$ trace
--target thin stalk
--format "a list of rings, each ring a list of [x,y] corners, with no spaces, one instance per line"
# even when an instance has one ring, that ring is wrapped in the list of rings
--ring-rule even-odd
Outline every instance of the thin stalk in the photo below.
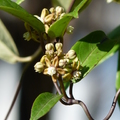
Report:
[[[35,58],[41,53],[41,47],[38,48],[38,50],[32,56],[23,58],[22,59],[21,58],[18,60],[25,62],[25,61],[28,62],[27,60],[32,61],[26,64],[23,70],[21,78],[20,79],[16,92],[15,93],[13,100],[12,101],[11,105],[10,106],[9,110],[8,111],[6,115],[4,120],[7,120],[12,110],[13,107],[15,103],[18,95],[22,85],[22,82],[23,82],[23,78],[28,68],[33,61],[34,61]],[[29,59],[28,59],[29,58]],[[21,59],[21,60],[20,59]]]
[[[74,99],[73,92],[72,94],[73,88],[73,83],[72,82],[70,83],[69,92],[70,98]]]
[[[119,89],[116,94],[113,101],[111,108],[109,112],[105,118],[102,120],[108,120],[111,116],[113,113],[116,106],[117,101],[118,97],[120,94],[120,89]]]
[[[60,86],[62,93],[66,100],[67,102],[68,98],[68,97],[65,91],[65,90],[62,79],[61,80],[61,76],[58,80],[60,84]]]
[[[94,120],[91,115],[87,107],[84,103],[85,102],[83,102],[79,100],[73,100],[72,103],[74,104],[78,104],[82,107],[86,114],[89,119],[90,120]]]
[[[7,120],[10,114],[15,103],[20,90],[23,80],[23,78],[28,67],[29,67],[30,63],[29,63],[24,67],[21,78],[16,91],[13,99],[9,109],[6,115],[4,120]]]
[[[56,89],[59,95],[62,95],[62,93],[57,83],[58,82],[53,82]],[[63,97],[61,100],[60,98],[60,102],[66,103],[67,102],[63,102],[67,100]]]

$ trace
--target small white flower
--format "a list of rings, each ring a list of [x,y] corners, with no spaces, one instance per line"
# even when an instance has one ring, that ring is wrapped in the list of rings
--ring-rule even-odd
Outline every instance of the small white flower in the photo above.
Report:
[[[48,69],[48,73],[50,76],[54,76],[52,75],[56,74],[56,68],[54,67],[49,67]]]
[[[70,26],[68,26],[66,31],[68,34],[72,34],[74,29],[74,27]]]
[[[76,56],[76,52],[73,50],[69,50],[67,54],[65,55],[70,59],[74,59]]]
[[[49,43],[45,45],[45,48],[47,51],[54,50],[54,46],[53,43]]]
[[[35,17],[43,23],[44,23],[44,20],[40,17],[38,15],[34,15],[34,17]]]
[[[81,72],[79,71],[74,71],[73,74],[73,78],[77,80],[80,79],[81,75]]]
[[[40,73],[43,72],[45,64],[40,62],[38,62],[34,65],[35,71]]]

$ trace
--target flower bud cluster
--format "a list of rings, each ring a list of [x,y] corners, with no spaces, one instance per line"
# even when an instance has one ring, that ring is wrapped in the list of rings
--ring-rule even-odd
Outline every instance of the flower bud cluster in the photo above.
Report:
[[[32,28],[29,24],[25,22],[25,24],[24,25],[27,31],[27,33],[26,31],[23,35],[24,39],[28,41],[32,39],[36,41],[39,41],[39,34],[37,33],[38,32],[33,29]]]
[[[65,14],[64,8],[63,8],[59,6],[58,6],[55,8],[53,7],[48,10],[49,9],[44,8],[41,13],[41,16],[40,17],[36,15],[34,16],[36,17],[43,22],[43,23],[45,27],[45,32],[48,33],[48,30],[53,23],[64,16]]]
[[[80,61],[79,61],[75,51],[74,50],[70,50],[65,54],[62,49],[63,47],[62,43],[56,43],[54,46],[53,43],[48,43],[48,45],[47,43],[45,47],[46,51],[44,56],[43,54],[43,56],[40,60],[40,61],[36,63],[34,67],[36,72],[41,73],[42,71],[44,75],[45,74],[52,76],[53,81],[57,81],[58,78],[61,74],[61,76],[63,80],[63,82],[66,82],[72,80],[74,82],[78,81],[79,79],[80,81],[81,75],[81,70]]]

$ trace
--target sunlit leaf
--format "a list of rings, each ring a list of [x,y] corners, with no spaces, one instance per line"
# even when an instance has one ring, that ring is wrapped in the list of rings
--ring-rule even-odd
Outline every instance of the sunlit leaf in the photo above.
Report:
[[[68,25],[72,18],[71,16],[66,16],[64,17],[53,24],[48,31],[48,35],[52,38],[61,37],[63,36],[66,29]]]
[[[98,65],[100,61],[101,63],[102,57],[103,59],[106,54],[107,56],[107,53],[111,50],[114,45],[116,41],[112,41],[108,39],[106,35],[105,36],[104,32],[100,31],[97,31],[93,32],[88,35],[77,42],[76,41],[75,45],[71,48],[75,50],[80,61],[82,66],[83,66],[82,73],[84,78],[96,65]]]
[[[36,30],[39,32],[44,32],[44,26],[42,22],[32,15],[30,14],[20,6],[16,3],[9,0],[0,0],[0,9],[5,11],[19,18],[25,22],[26,22]]]
[[[90,4],[91,0],[75,0],[74,4],[73,5],[71,10],[72,14],[75,18],[78,18],[78,14],[81,12]]]
[[[116,90],[117,92],[120,88],[120,47],[119,49],[119,53],[118,64],[118,68],[116,76]],[[118,97],[118,102],[120,108],[120,94]]]
[[[7,62],[13,63],[16,62],[16,56],[20,55],[19,54],[15,44],[10,34],[7,30],[5,26],[4,25],[0,19],[0,59],[5,60]]]
[[[47,93],[43,93],[38,96],[35,100],[32,107],[30,120],[37,120],[43,116],[48,112],[49,112],[52,107],[59,101],[62,96],[63,95],[55,95],[51,93],[45,92]]]
[[[24,0],[16,0],[17,5],[18,4],[21,4]]]

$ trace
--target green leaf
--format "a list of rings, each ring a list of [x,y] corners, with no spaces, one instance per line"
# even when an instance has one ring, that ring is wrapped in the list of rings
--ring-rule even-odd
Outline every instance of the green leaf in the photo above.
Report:
[[[117,92],[120,88],[120,49],[119,47],[119,51],[118,62],[118,68],[116,76],[116,90]],[[120,108],[120,94],[118,97],[118,102]]]
[[[116,50],[117,52],[120,45],[120,26],[117,27],[113,30],[107,35],[110,40],[112,41],[116,41],[114,46],[102,60],[100,63],[103,62],[110,57],[115,54]]]
[[[90,4],[91,0],[75,0],[74,4],[73,5],[71,10],[72,14],[75,18],[78,18],[78,14],[81,12]]]
[[[0,59],[1,59],[7,62],[12,63],[16,62],[16,56],[19,56],[19,54],[15,44],[10,34],[7,30],[5,26],[4,25],[0,19]]]
[[[116,41],[112,41],[108,39],[106,35],[105,36],[104,32],[100,31],[96,31],[94,32],[93,32],[88,35],[77,42],[75,44],[72,48],[74,50],[75,50],[78,57],[80,61],[82,66],[83,66],[82,73],[83,77],[85,77],[95,66],[99,64],[100,61],[101,63],[102,57],[103,59],[106,54],[107,56],[107,53],[111,50],[114,45]]]
[[[17,5],[18,4],[21,4],[24,0],[16,0]]]
[[[68,25],[72,18],[71,16],[66,16],[68,15],[65,16],[61,19],[57,21],[49,28],[48,33],[49,37],[52,38],[63,37],[65,31]]]
[[[30,120],[37,120],[43,116],[48,112],[49,112],[50,109],[59,101],[62,96],[63,95],[55,95],[51,93],[45,92],[47,93],[43,93],[38,96],[34,102],[32,107]]]
[[[0,9],[9,13],[17,17],[25,22],[26,22],[37,31],[40,32],[44,32],[45,30],[44,31],[44,26],[42,22],[32,15],[30,14],[20,6],[14,2],[13,2],[9,0],[0,0]]]

